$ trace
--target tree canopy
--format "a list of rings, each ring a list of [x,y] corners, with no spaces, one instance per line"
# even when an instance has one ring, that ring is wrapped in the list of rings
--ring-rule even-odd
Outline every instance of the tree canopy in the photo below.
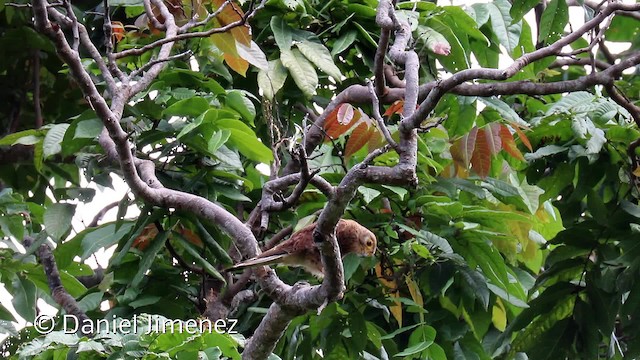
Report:
[[[640,212],[639,200],[640,90],[640,3],[607,0],[492,1],[461,6],[424,1],[348,0],[144,0],[82,1],[19,0],[0,3],[0,92],[0,254],[0,281],[11,295],[12,311],[0,304],[0,331],[10,335],[2,345],[2,356],[12,359],[140,358],[213,359],[634,359],[640,357]],[[318,279],[297,268],[281,266],[228,271],[233,264],[260,254],[315,221],[312,238],[321,255],[325,277]],[[355,220],[376,234],[378,249],[373,257],[340,254],[334,230],[341,218]],[[95,189],[113,187],[113,176],[123,177],[131,191],[97,213],[93,221],[78,228],[71,223],[79,204],[90,204],[102,194]],[[95,327],[66,331],[65,314],[92,325],[103,319],[120,326],[117,330]],[[106,268],[92,269],[86,262],[100,250],[114,248]],[[42,317],[37,303],[43,301],[61,310],[55,318]],[[212,326],[194,331],[183,330],[193,320]],[[156,322],[169,322],[171,330],[153,331]],[[28,323],[18,330],[13,311]],[[117,213],[113,221],[103,218],[112,208]]]

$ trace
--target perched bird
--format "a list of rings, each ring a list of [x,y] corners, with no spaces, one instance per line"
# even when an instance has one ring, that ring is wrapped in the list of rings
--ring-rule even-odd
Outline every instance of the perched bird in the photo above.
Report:
[[[232,270],[278,263],[290,266],[301,267],[318,278],[323,278],[323,269],[319,249],[314,245],[313,234],[316,224],[315,222],[294,233],[289,239],[251,259],[238,263],[229,269]],[[336,229],[336,236],[342,257],[351,252],[364,256],[372,256],[376,250],[377,240],[374,234],[369,230],[355,221],[342,219],[338,223]]]

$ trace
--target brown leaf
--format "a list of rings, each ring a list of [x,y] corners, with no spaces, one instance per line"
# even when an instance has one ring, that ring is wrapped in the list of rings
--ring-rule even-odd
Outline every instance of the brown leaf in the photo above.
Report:
[[[519,137],[519,138],[522,142],[529,150],[529,151],[533,151],[531,144],[529,140],[522,130],[521,130],[517,127],[515,127],[515,129]]]
[[[471,160],[472,168],[477,174],[483,178],[487,177],[489,173],[491,164],[491,154],[488,142],[485,133],[484,129],[478,129],[476,141],[475,146]]]
[[[232,34],[227,32],[220,33],[212,34],[210,37],[216,47],[225,55],[229,54],[236,57],[239,55],[238,54],[236,46],[236,42]]]
[[[241,20],[244,14],[239,6],[233,2],[229,2],[216,17],[216,18],[222,27]],[[229,31],[232,33],[234,39],[243,45],[250,46],[252,37],[251,36],[250,28],[247,26],[236,26]],[[216,9],[219,9],[225,2],[225,0],[213,0]]]
[[[394,114],[400,114],[400,116],[403,112],[404,100],[397,100],[390,106],[387,109],[383,115],[383,116],[388,117]]]
[[[477,127],[473,127],[468,134],[457,140],[452,146],[450,150],[453,160],[463,168],[468,168],[472,156],[474,151],[478,129]]]
[[[246,71],[248,70],[249,64],[247,61],[240,57],[231,54],[225,53],[224,56],[225,61],[228,65],[233,70],[244,77],[246,77]]]
[[[393,277],[393,270],[390,268],[385,268],[383,272],[382,266],[379,262],[375,267],[375,271],[378,278],[381,283],[388,289],[392,289],[390,296],[394,299],[394,304],[389,306],[389,310],[399,324],[399,327],[402,327],[403,320],[402,311],[402,306],[399,300],[397,300],[400,296],[397,285]],[[382,291],[387,292],[387,289]],[[392,280],[388,280],[389,277]]]
[[[177,231],[182,237],[191,243],[201,248],[204,246],[202,241],[200,237],[190,229],[186,228],[181,224],[178,225]]]
[[[502,147],[507,153],[516,158],[522,161],[526,161],[520,151],[517,147],[513,136],[505,124],[500,126],[499,134],[502,141]]]
[[[491,155],[494,155],[500,152],[502,148],[502,143],[500,135],[500,124],[495,122],[489,124],[483,128],[485,132],[487,143],[488,143]]]
[[[338,114],[341,108],[345,105],[352,106],[349,104],[343,104],[335,109],[329,114],[325,120],[324,127],[325,132],[327,137],[325,139],[326,141],[337,138],[349,130],[361,117],[361,113],[359,110],[353,112],[353,116],[349,123],[345,124],[341,124],[338,120]]]
[[[364,145],[368,143],[372,135],[372,129],[365,122],[361,122],[352,132],[346,144],[345,151],[345,156],[348,160],[354,153],[361,149]]]
[[[367,144],[367,148],[369,152],[370,152],[383,146],[385,141],[383,137],[378,128],[374,127],[372,127],[372,133],[370,138]]]
[[[158,230],[155,224],[148,224],[133,242],[132,247],[137,249],[142,250],[146,249],[151,242],[158,234]]]
[[[119,42],[124,38],[125,30],[123,23],[119,21],[112,21],[111,24],[112,32],[112,36],[115,43]]]

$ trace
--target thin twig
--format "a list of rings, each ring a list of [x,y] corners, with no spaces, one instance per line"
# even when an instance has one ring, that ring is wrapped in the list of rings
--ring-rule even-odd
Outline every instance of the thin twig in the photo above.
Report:
[[[153,66],[157,64],[171,61],[182,58],[191,56],[194,53],[190,50],[174,55],[164,58],[160,58],[149,61],[145,65],[140,68],[136,70],[131,72],[130,77],[134,78]]]
[[[80,40],[79,35],[79,28],[77,17],[76,17],[70,2],[69,0],[63,0],[66,9],[67,15],[71,20],[72,24],[71,28],[73,37],[72,49],[77,53],[79,49]]]
[[[398,145],[393,139],[380,113],[379,104],[379,100],[374,88],[374,85],[369,81],[367,81],[367,85],[371,96],[373,112],[374,119],[376,120],[379,128],[385,139],[393,149],[397,149]]]

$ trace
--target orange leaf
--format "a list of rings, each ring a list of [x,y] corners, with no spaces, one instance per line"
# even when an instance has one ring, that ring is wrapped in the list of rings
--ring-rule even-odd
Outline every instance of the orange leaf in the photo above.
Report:
[[[387,109],[383,115],[384,116],[388,117],[394,114],[400,114],[400,116],[403,112],[404,100],[397,100],[388,108]]]
[[[345,157],[348,159],[356,152],[362,148],[368,142],[372,135],[371,129],[365,122],[361,122],[352,132],[346,144],[345,151]]]
[[[353,111],[353,115],[351,119],[348,123],[344,124],[338,121],[339,113],[342,108],[346,106],[351,107],[351,104],[344,103],[330,113],[325,120],[324,129],[328,138],[325,140],[333,139],[337,138],[349,130],[361,117],[361,111]]]
[[[118,21],[113,21],[111,22],[112,32],[112,36],[115,42],[119,42],[124,38],[125,30],[123,23]]]
[[[383,146],[384,144],[384,140],[381,133],[380,132],[377,128],[373,127],[371,136],[367,144],[368,151],[370,152]]]
[[[531,144],[529,140],[523,131],[522,131],[517,127],[515,127],[515,129],[519,137],[522,142],[529,150],[529,151],[533,151]]]
[[[499,134],[502,141],[502,147],[507,153],[516,158],[522,161],[525,160],[521,152],[517,147],[513,136],[509,130],[504,124],[500,126]]]
[[[472,168],[478,175],[484,178],[488,176],[490,170],[491,162],[491,155],[484,129],[478,129],[477,134],[475,146],[471,160]]]
[[[477,127],[473,127],[468,134],[457,140],[452,146],[450,150],[453,160],[463,168],[468,168],[472,155],[474,151],[478,129]]]
[[[488,143],[491,155],[495,155],[495,154],[499,153],[502,148],[502,144],[500,136],[500,124],[495,122],[489,124],[483,128],[485,132],[487,143]]]
[[[400,328],[402,325],[402,308],[401,304],[399,300],[397,300],[400,296],[397,285],[395,280],[387,280],[387,276],[391,277],[393,275],[393,271],[389,268],[385,268],[383,275],[383,270],[379,262],[375,267],[375,271],[377,276],[379,280],[385,287],[389,289],[393,289],[390,296],[394,298],[394,304],[389,306],[390,311],[398,323]],[[386,292],[386,290],[382,290]]]
[[[222,27],[241,20],[244,14],[239,6],[230,1],[216,17]],[[250,29],[247,25],[233,27],[230,31],[236,41],[250,47],[252,38],[251,35]],[[225,2],[225,0],[214,0],[213,3],[218,10]]]
[[[233,70],[244,77],[246,77],[246,72],[249,68],[249,64],[247,61],[240,57],[225,53],[224,56],[225,61],[228,65]]]
[[[158,234],[158,230],[155,224],[148,224],[133,242],[132,247],[137,249],[142,250],[146,249],[151,242]]]
[[[238,55],[236,46],[236,42],[232,34],[226,32],[224,33],[220,33],[212,34],[210,37],[213,42],[218,49],[225,55],[229,54],[237,57]]]
[[[179,224],[177,231],[182,237],[191,243],[201,248],[204,246],[202,241],[198,235],[191,230],[187,228],[186,228],[181,224]]]
[[[424,305],[423,297],[422,295],[419,287],[415,280],[409,276],[407,276],[404,278],[413,301],[423,308]]]

